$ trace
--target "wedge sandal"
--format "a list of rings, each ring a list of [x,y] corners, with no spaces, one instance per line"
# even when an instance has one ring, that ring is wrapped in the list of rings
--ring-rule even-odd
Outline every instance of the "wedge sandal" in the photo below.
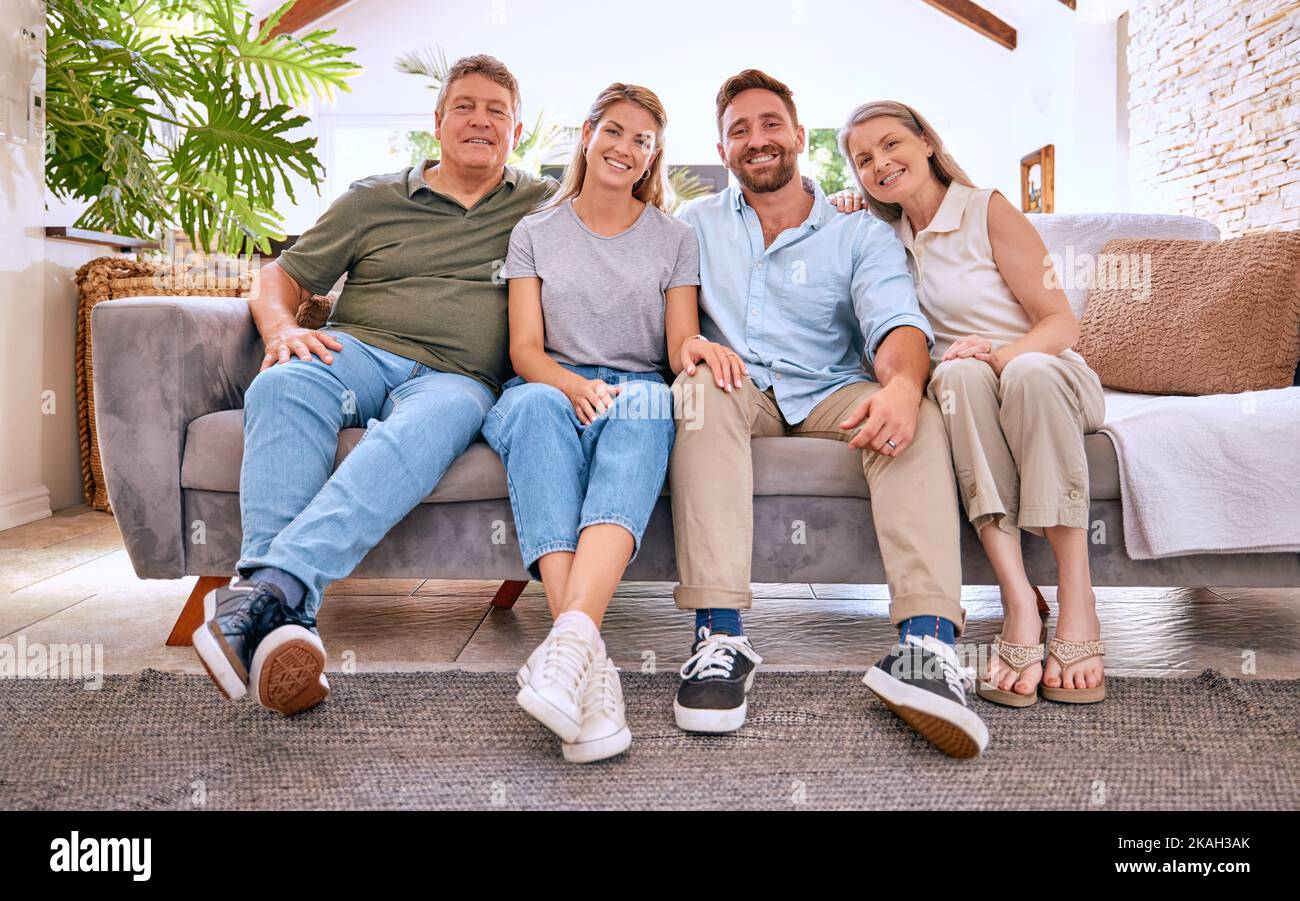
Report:
[[[1090,640],[1082,642],[1068,641],[1054,636],[1048,646],[1048,658],[1055,657],[1060,664],[1063,677],[1069,666],[1087,659],[1104,656],[1104,643],[1100,640]],[[1060,703],[1071,703],[1082,704],[1099,702],[1105,698],[1105,679],[1103,671],[1102,679],[1096,687],[1080,689],[1050,687],[1040,683],[1040,692],[1045,699]]]

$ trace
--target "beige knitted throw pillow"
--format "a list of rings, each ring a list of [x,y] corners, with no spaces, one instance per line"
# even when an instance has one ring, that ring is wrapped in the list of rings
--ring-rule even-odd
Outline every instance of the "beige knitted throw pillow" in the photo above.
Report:
[[[1081,322],[1081,339],[1076,347],[1107,388],[1140,393],[1192,395],[1221,394],[1292,386],[1300,351],[1300,231],[1276,231],[1217,242],[1144,239],[1111,240],[1103,248]]]

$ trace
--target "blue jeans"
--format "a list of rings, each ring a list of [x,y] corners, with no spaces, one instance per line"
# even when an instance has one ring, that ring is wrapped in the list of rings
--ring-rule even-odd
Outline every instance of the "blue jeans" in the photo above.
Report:
[[[658,373],[629,373],[602,367],[564,366],[587,379],[599,379],[622,388],[611,408],[584,427],[566,395],[554,386],[524,382],[520,376],[510,380],[483,424],[483,436],[503,460],[523,562],[534,579],[541,580],[536,561],[547,553],[576,550],[580,531],[595,523],[612,523],[624,527],[634,538],[633,560],[666,477],[668,458],[675,439],[671,391]]]
[[[326,585],[349,574],[372,547],[434,488],[448,467],[476,437],[494,398],[488,387],[464,375],[440,372],[337,331],[328,332],[344,345],[331,364],[294,358],[259,373],[245,393],[244,450],[240,484],[243,537],[238,569],[244,576],[261,567],[275,567],[293,575],[307,587],[303,613],[314,620]],[[365,435],[332,475],[340,429],[365,425]]]

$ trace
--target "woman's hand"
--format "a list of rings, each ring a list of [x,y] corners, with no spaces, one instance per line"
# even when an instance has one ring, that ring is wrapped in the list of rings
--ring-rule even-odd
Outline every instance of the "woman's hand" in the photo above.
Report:
[[[827,197],[828,201],[832,203],[840,213],[846,214],[857,212],[863,209],[865,205],[863,196],[859,193],[850,189],[845,189]]]
[[[994,371],[996,375],[1000,375],[1008,359],[1004,353],[1006,348],[994,348],[992,342],[986,338],[976,335],[969,335],[957,340],[942,356],[941,362],[954,359],[973,358],[987,363]]]
[[[622,389],[618,386],[611,386],[599,379],[580,379],[574,381],[565,391],[580,422],[584,425],[589,425],[613,405],[614,398]]]
[[[684,341],[681,350],[681,368],[688,374],[694,375],[697,364],[702,362],[707,365],[713,375],[717,387],[730,392],[739,387],[743,378],[748,376],[748,369],[738,355],[725,346],[696,337]]]
[[[993,350],[992,342],[988,339],[977,335],[970,335],[957,339],[943,354],[941,361],[964,358],[974,357],[991,354]]]
[[[1007,362],[1009,361],[1006,355],[1006,347],[996,349],[990,353],[976,353],[974,357],[988,364],[993,370],[995,374],[1000,377]]]

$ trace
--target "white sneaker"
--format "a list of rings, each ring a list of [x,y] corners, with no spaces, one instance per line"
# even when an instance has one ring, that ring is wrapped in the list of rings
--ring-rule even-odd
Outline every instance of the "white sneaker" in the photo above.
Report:
[[[610,658],[592,663],[582,700],[582,729],[575,741],[565,741],[561,747],[565,760],[576,763],[588,763],[615,756],[627,750],[631,743],[632,736],[625,719],[625,710],[617,668]]]
[[[521,687],[516,699],[522,708],[567,742],[577,741],[582,728],[582,700],[589,671],[597,659],[598,633],[591,639],[576,630],[553,627],[544,642],[535,649],[517,675],[517,683]]]

